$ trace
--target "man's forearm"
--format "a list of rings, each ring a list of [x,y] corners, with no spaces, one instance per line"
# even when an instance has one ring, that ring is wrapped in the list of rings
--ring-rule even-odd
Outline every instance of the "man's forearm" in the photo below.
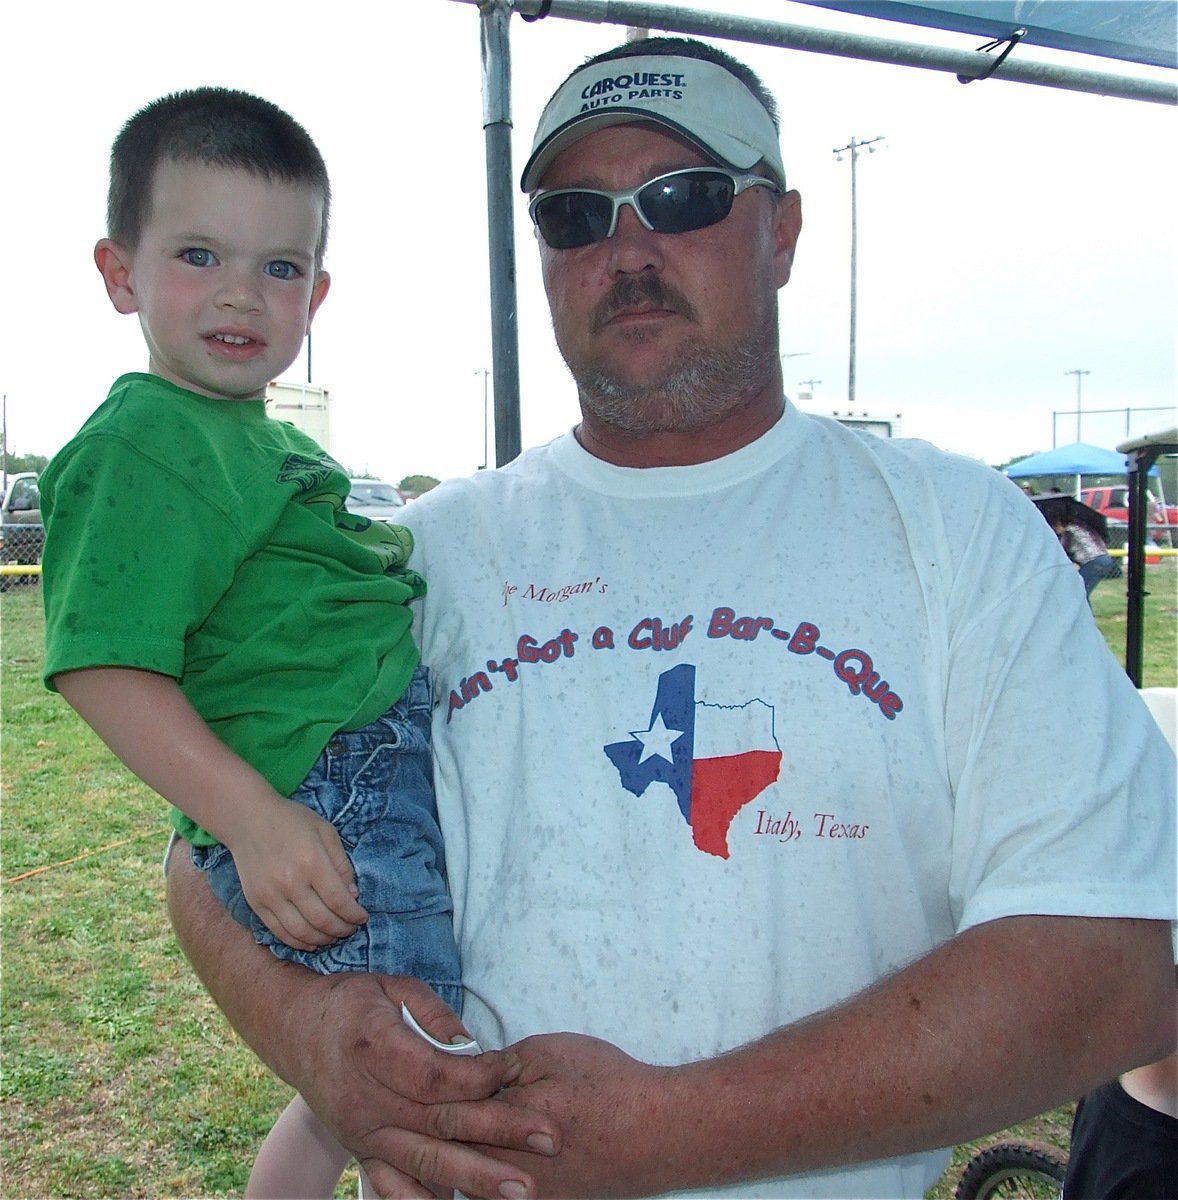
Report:
[[[782,1141],[777,1153],[764,1153],[754,1174],[788,1164],[790,1173],[951,1145],[997,1130],[1074,1098],[1128,1065],[1160,1056],[1174,1035],[1172,991],[1167,989],[1167,936],[1162,923],[1089,921],[1029,917],[980,926],[842,1007],[774,1036],[752,1048],[684,1073],[691,1089],[727,1097],[721,1118],[732,1132],[750,1127],[739,1118],[751,1095],[761,1114],[761,1136],[736,1153],[730,1167],[741,1174],[741,1155],[757,1159],[765,1127],[778,1128]]]
[[[536,1170],[543,1195],[638,1195],[810,1171],[926,1150],[979,1136],[1071,1099],[1135,1062],[1159,1058],[1173,1046],[1174,1010],[1167,927],[1162,923],[1025,917],[979,926],[841,1006],[715,1059],[675,1068],[648,1068],[591,1039],[533,1037],[518,1046],[526,1064],[518,1094],[528,1104],[549,1109],[567,1132],[561,1158]]]
[[[172,923],[181,946],[207,990],[234,1026],[262,1061],[281,1078],[297,1086],[297,1065],[289,1062],[290,1054],[297,1054],[298,1040],[286,1035],[287,1023],[295,1015],[308,1013],[315,991],[324,981],[297,965],[282,962],[256,943],[248,931],[233,920],[189,860],[187,842],[176,841],[168,862],[168,905]]]

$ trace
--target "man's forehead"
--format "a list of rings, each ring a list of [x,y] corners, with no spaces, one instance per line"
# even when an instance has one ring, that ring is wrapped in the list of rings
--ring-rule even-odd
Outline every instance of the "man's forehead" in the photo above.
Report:
[[[655,174],[695,165],[720,165],[715,158],[706,154],[689,139],[655,122],[636,121],[596,129],[586,134],[560,152],[546,170],[538,185],[540,189],[581,185],[599,185],[615,181],[618,176],[635,175],[634,179],[623,182],[639,182]]]

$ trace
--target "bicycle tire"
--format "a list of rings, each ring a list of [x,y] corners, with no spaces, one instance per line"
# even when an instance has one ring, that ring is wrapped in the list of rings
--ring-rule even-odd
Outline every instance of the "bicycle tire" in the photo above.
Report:
[[[954,1194],[954,1200],[1057,1200],[1061,1195],[1067,1160],[1063,1151],[1044,1143],[1004,1142],[989,1147],[974,1155],[966,1165]]]

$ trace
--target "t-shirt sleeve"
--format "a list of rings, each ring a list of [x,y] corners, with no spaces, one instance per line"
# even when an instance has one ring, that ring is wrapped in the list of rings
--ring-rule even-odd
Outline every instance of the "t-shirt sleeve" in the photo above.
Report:
[[[208,502],[196,481],[186,480],[169,467],[146,456],[122,438],[96,435],[71,449],[67,458],[54,466],[51,489],[45,500],[46,539],[43,560],[46,648],[44,679],[51,688],[53,675],[66,670],[100,666],[134,667],[181,678],[185,638],[226,590],[244,553],[243,536],[229,515]]]
[[[1058,552],[1048,529],[1029,521],[1017,536],[974,547],[958,581],[962,611],[950,638],[945,706],[947,766],[955,798],[950,900],[959,928],[1015,914],[1172,917],[1175,904],[1175,763],[1172,751],[1095,624],[1076,573]]]

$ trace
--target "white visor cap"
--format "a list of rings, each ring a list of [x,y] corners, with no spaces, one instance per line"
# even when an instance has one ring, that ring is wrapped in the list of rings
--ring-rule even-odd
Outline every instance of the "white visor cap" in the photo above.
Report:
[[[532,192],[553,160],[566,148],[590,132],[613,125],[650,120],[684,136],[721,165],[744,172],[763,161],[783,191],[786,181],[777,132],[767,111],[750,90],[723,66],[697,58],[654,55],[613,59],[579,69],[554,94],[541,115],[530,156],[520,181],[524,192]]]

